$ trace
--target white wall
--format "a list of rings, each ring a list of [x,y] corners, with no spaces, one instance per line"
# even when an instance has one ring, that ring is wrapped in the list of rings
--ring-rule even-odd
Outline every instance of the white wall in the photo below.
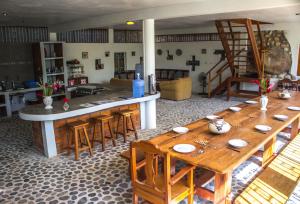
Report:
[[[127,58],[127,69],[135,69],[135,64],[139,62],[143,52],[142,45],[141,43],[132,44],[126,43],[118,43],[114,44],[110,43],[65,43],[65,52],[66,60],[78,59],[84,66],[85,72],[89,78],[89,83],[99,83],[103,82],[108,81],[114,76],[114,52],[126,52]],[[95,70],[95,59],[101,59],[101,62],[104,63],[104,69],[100,70]],[[82,52],[88,52],[88,59],[82,59]],[[105,52],[107,51],[111,52],[109,57],[105,57]],[[135,56],[131,56],[131,51],[136,51]]]

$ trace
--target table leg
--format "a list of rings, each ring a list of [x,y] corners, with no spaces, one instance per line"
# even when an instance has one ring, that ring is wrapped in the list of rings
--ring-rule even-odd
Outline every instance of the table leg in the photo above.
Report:
[[[55,135],[53,121],[45,121],[41,123],[42,127],[42,131],[43,141],[44,151],[45,155],[49,158],[53,157],[57,155],[56,143],[55,139]]]
[[[265,166],[275,155],[275,148],[276,140],[276,136],[272,138],[264,145],[264,149],[262,157],[262,166]]]
[[[291,130],[291,138],[289,139],[293,140],[297,135],[299,131],[299,118],[298,118],[292,122],[291,127],[292,125]]]
[[[214,199],[214,203],[217,204],[223,204],[230,203],[228,196],[231,191],[232,176],[232,172],[227,172],[229,173],[222,174],[216,173],[215,176],[215,184]]]
[[[10,97],[9,93],[5,93],[5,101],[6,107],[7,117],[11,117],[12,116],[11,105]]]

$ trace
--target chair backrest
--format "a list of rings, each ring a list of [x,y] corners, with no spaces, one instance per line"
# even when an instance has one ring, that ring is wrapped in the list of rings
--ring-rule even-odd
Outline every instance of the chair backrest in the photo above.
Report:
[[[282,89],[286,89],[291,90],[293,88],[293,84],[292,80],[286,78],[281,80],[279,81],[281,82],[279,82],[282,88]]]
[[[170,154],[161,152],[156,145],[154,145],[149,141],[140,141],[138,142],[133,142],[131,145],[131,172],[132,184],[134,188],[139,189],[143,191],[148,192],[162,200],[169,200],[171,197],[171,188],[170,184],[171,172],[170,164],[171,166],[170,158]],[[161,183],[162,188],[158,188],[158,184],[156,183],[155,178],[158,173],[158,155],[160,158],[164,158],[163,185]],[[140,152],[143,152],[145,156],[145,160],[138,163],[136,161],[136,152],[138,148]],[[140,181],[137,176],[138,170],[142,168],[144,166],[145,177],[145,181]]]

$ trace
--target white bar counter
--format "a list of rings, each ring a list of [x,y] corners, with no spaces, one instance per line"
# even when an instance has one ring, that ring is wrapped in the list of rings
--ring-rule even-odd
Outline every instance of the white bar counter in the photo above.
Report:
[[[140,125],[141,129],[148,129],[150,124],[150,128],[156,127],[156,124],[151,124],[151,121],[146,121],[156,116],[156,111],[152,111],[148,108],[149,104],[152,106],[160,96],[159,92],[154,95],[146,95],[140,98],[131,98],[132,94],[131,92],[123,90],[105,90],[98,94],[75,98],[69,101],[70,107],[69,111],[64,111],[62,107],[63,105],[63,101],[57,101],[53,103],[53,110],[45,110],[43,104],[28,106],[23,109],[19,111],[19,117],[24,120],[31,121],[37,121],[41,122],[41,129],[42,133],[44,154],[48,157],[53,157],[57,155],[57,150],[55,138],[55,133],[54,122],[58,120],[66,119],[83,115],[94,113],[99,111],[121,106],[133,104],[139,104],[140,120]],[[82,105],[88,103],[94,105],[91,107],[82,107]]]

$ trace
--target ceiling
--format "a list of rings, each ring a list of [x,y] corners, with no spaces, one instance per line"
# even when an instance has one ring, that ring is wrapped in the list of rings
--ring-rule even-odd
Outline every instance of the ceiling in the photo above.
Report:
[[[235,0],[226,0],[226,2],[218,0],[0,0],[0,25],[21,25],[52,26],[59,25],[64,28],[70,24],[74,24],[71,28],[75,29],[74,25],[87,26],[95,25],[108,22],[112,19],[118,19],[117,23],[104,25],[104,26],[122,29],[141,29],[141,21],[137,21],[137,24],[131,27],[119,22],[124,22],[126,18],[129,19],[134,16],[138,19],[137,16],[142,16],[145,12],[149,16],[157,16],[161,15],[161,19],[156,19],[156,29],[162,30],[169,29],[192,28],[190,27],[213,25],[213,20],[217,19],[232,18],[248,18],[275,23],[282,22],[300,22],[300,15],[294,15],[300,12],[300,0],[264,0],[264,2],[277,2],[277,4],[261,7],[261,0],[242,1],[236,0],[240,5],[234,4]],[[185,13],[180,14],[176,18],[177,13],[186,9]],[[194,5],[198,6],[193,12]],[[4,17],[3,12],[9,14]],[[164,12],[170,14],[164,16]],[[217,7],[218,4],[223,6]]]
[[[2,15],[0,17],[0,24],[19,25],[48,25],[59,24],[78,20],[90,17],[99,16],[128,11],[161,6],[167,6],[173,4],[180,4],[190,2],[200,2],[206,0],[0,0],[0,13],[7,12],[8,15],[6,17]]]

